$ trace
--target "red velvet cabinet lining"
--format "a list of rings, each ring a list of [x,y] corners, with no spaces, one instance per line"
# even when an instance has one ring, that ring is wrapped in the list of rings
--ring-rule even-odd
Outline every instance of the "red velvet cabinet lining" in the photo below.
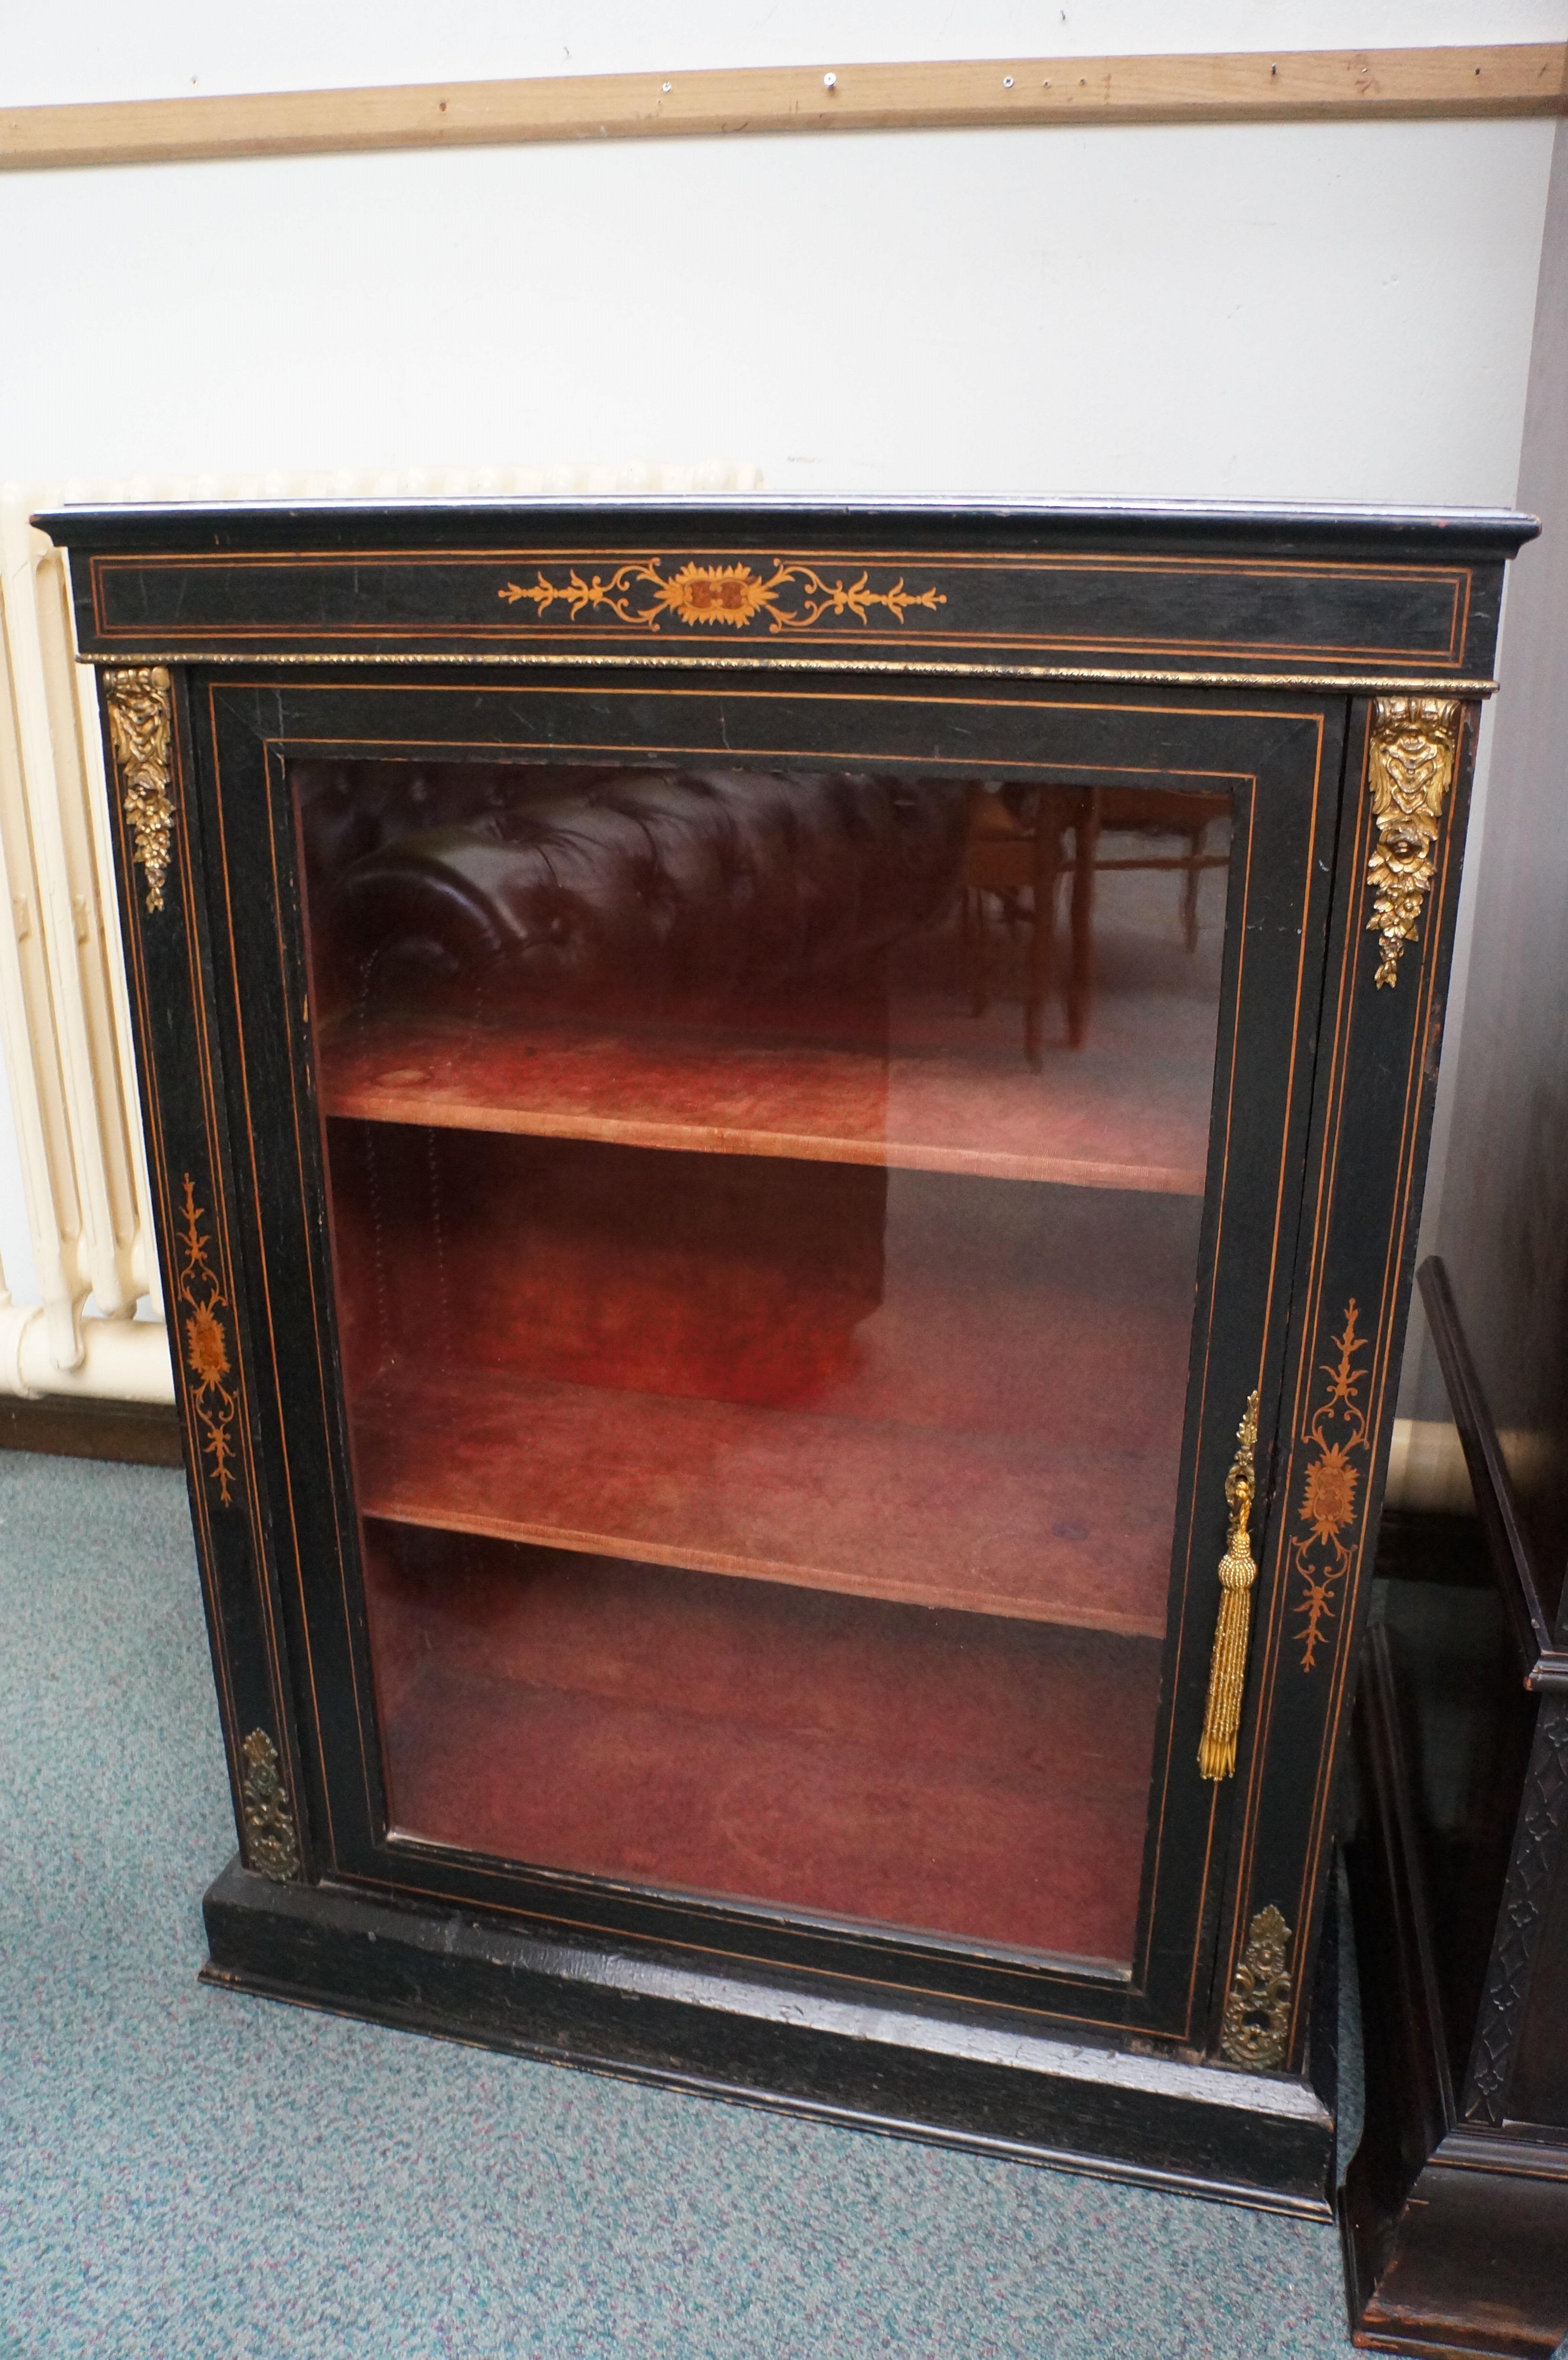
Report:
[[[1224,913],[1225,797],[1021,790],[800,773],[694,778],[495,766],[423,771],[359,769],[354,801],[311,770],[299,781],[339,1321],[389,1809],[407,1834],[508,1859],[1107,1964],[1130,1957],[1138,1910],[1191,1345]]]
[[[340,1268],[350,1273],[357,1483],[366,1511],[396,1519],[895,1598],[1158,1636],[1163,1628],[1197,1218],[1189,1202],[764,1161],[332,1125]],[[376,1251],[402,1268],[440,1216],[444,1288],[389,1291],[385,1329],[376,1317]]]
[[[1017,1008],[993,1007],[982,1027],[953,1009],[933,1011],[920,1032],[868,1050],[855,1040],[827,1047],[749,1018],[743,1032],[704,1028],[474,1027],[405,1016],[335,1025],[322,1042],[322,1098],[329,1113],[462,1129],[593,1139],[659,1148],[945,1171],[1078,1185],[1203,1195],[1206,1145],[1206,1089],[1214,1054],[1213,1010],[1193,1000],[1173,1004],[1149,990],[1133,1006],[1103,1000],[1093,1037],[1068,1069],[1030,1073],[1018,1054]]]
[[[1104,1962],[1127,1959],[1136,1916],[1160,1658],[1156,1644],[761,1584],[387,1525],[366,1523],[366,1571],[394,1824],[410,1834],[551,1865]]]

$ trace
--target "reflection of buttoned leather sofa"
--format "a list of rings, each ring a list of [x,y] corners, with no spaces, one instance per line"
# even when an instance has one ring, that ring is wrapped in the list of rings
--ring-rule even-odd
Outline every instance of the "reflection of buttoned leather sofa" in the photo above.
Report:
[[[948,912],[962,884],[965,816],[963,789],[851,774],[548,770],[450,764],[430,768],[311,765],[297,775],[312,899],[338,942],[340,988],[360,1002],[413,995],[471,1010],[517,1003],[568,1011],[694,1011],[835,978]]]

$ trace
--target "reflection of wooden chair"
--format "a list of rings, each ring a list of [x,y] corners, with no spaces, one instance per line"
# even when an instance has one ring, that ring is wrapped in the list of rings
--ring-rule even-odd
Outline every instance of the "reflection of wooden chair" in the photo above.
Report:
[[[1094,789],[1102,832],[1184,842],[1186,849],[1177,856],[1142,855],[1137,858],[1096,858],[1094,868],[1105,870],[1148,869],[1179,871],[1182,879],[1181,911],[1185,948],[1192,954],[1198,948],[1198,894],[1203,869],[1228,866],[1229,852],[1206,853],[1203,845],[1212,822],[1228,815],[1231,799],[1225,793],[1184,792],[1157,789]]]
[[[1049,786],[1008,793],[970,787],[962,923],[973,1013],[983,1016],[990,1003],[992,955],[987,901],[998,903],[1008,936],[1026,925],[1025,1051],[1030,1065],[1040,1067],[1042,1012],[1052,984],[1057,880],[1071,866],[1070,956],[1066,984],[1067,1033],[1070,1045],[1080,1046],[1085,1037],[1093,992],[1093,912],[1095,870],[1169,870],[1181,873],[1182,937],[1190,954],[1198,946],[1198,887],[1203,869],[1228,865],[1228,853],[1204,851],[1209,825],[1229,813],[1229,796],[1148,788]],[[1098,847],[1103,833],[1184,843],[1181,853],[1100,858]],[[1071,865],[1064,846],[1069,828],[1074,839]]]
[[[1009,937],[1022,925],[1028,928],[1025,993],[1025,1048],[1030,1065],[1040,1065],[1040,1017],[1051,987],[1057,880],[1064,865],[1063,839],[1071,814],[1055,789],[1042,789],[1034,795],[1032,815],[998,793],[970,787],[962,921],[973,1014],[983,1016],[990,1004],[992,961],[988,902],[997,902]]]

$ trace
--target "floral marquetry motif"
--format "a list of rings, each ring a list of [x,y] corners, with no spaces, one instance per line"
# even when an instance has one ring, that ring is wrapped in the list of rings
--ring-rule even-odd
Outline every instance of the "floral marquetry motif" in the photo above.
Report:
[[[1369,762],[1369,788],[1378,840],[1368,860],[1367,882],[1377,897],[1367,928],[1379,936],[1380,955],[1375,981],[1379,988],[1395,985],[1399,959],[1406,944],[1417,941],[1420,916],[1436,871],[1432,858],[1444,803],[1455,769],[1461,707],[1454,699],[1388,696],[1375,701]]]
[[[1335,1618],[1337,1596],[1353,1563],[1354,1545],[1362,1502],[1362,1481],[1370,1439],[1367,1413],[1359,1394],[1368,1371],[1359,1363],[1368,1340],[1357,1333],[1358,1307],[1353,1297],[1347,1304],[1341,1333],[1334,1338],[1334,1357],[1318,1371],[1327,1382],[1326,1393],[1308,1424],[1304,1437],[1312,1451],[1303,1480],[1297,1517],[1301,1529],[1290,1542],[1290,1557],[1301,1583],[1296,1607],[1302,1668],[1312,1672],[1325,1642],[1327,1625]]]
[[[104,685],[110,739],[124,813],[134,837],[132,859],[147,872],[146,908],[150,914],[161,911],[173,835],[174,809],[170,794],[171,703],[169,673],[153,666],[108,672]]]
[[[211,1262],[202,1208],[196,1203],[192,1178],[188,1173],[183,1179],[182,1216],[179,1234],[180,1256],[177,1283],[185,1363],[191,1381],[191,1404],[203,1433],[202,1450],[211,1463],[206,1470],[225,1506],[231,1502],[234,1470],[232,1429],[237,1414],[237,1399],[227,1380],[234,1374],[227,1329],[219,1313],[229,1308]]]
[[[1318,1541],[1327,1543],[1354,1517],[1358,1470],[1349,1462],[1344,1445],[1330,1445],[1321,1458],[1308,1468],[1301,1513]]]
[[[865,625],[877,609],[901,624],[911,608],[934,609],[947,602],[934,587],[910,592],[900,576],[883,588],[873,587],[866,571],[848,584],[842,577],[830,581],[811,565],[778,561],[770,573],[759,573],[749,563],[705,564],[689,562],[667,574],[663,557],[621,564],[608,574],[585,577],[574,569],[564,582],[551,581],[541,569],[531,585],[507,582],[496,595],[508,605],[532,604],[539,619],[558,604],[564,604],[572,619],[604,614],[622,622],[657,630],[670,617],[687,626],[726,625],[738,630],[765,617],[770,632],[808,628],[826,618],[849,617]]]

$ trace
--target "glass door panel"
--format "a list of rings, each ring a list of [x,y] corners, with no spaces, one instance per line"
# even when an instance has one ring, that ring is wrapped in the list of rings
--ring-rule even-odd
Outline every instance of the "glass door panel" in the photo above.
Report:
[[[294,765],[342,1348],[387,1795],[397,1830],[504,1859],[1027,1952],[1124,1965],[1131,1955],[1142,1870],[1207,1153],[1230,837],[1229,795],[1187,789],[778,771],[373,762]]]

